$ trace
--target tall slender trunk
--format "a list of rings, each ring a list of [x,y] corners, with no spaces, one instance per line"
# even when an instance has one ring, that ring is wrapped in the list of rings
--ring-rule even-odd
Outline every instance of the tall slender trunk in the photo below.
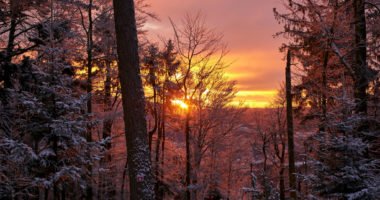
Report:
[[[285,200],[285,174],[284,176],[285,168],[285,159],[286,143],[286,139],[285,139],[283,134],[284,134],[283,124],[281,121],[281,116],[282,116],[280,111],[278,107],[277,114],[277,120],[278,128],[279,138],[281,141],[281,150],[280,150],[277,142],[275,139],[275,148],[278,159],[279,157],[280,163],[280,169],[279,173],[280,181],[280,200]]]
[[[151,67],[149,70],[150,78],[152,86],[153,92],[153,105],[154,125],[153,129],[149,131],[149,151],[152,152],[152,148],[153,138],[154,133],[157,132],[157,139],[155,144],[156,146],[155,145],[154,171],[156,179],[155,187],[155,191],[156,199],[160,199],[161,195],[159,194],[160,192],[161,180],[159,176],[160,168],[159,162],[160,154],[160,149],[162,133],[161,124],[161,116],[159,116],[157,107],[158,101],[157,86],[156,79],[156,75],[154,69]]]
[[[366,91],[368,87],[369,81],[368,75],[367,54],[366,34],[367,35],[366,29],[365,6],[365,0],[353,0],[354,8],[355,32],[355,43],[354,48],[355,46],[354,53],[355,55],[354,60],[354,64],[353,66],[355,74],[354,87],[354,94],[356,106],[354,111],[359,114],[367,115],[367,95]]]
[[[11,18],[9,31],[8,38],[8,43],[7,43],[5,59],[6,62],[4,66],[4,87],[7,88],[11,88],[13,87],[12,80],[12,65],[11,65],[13,49],[14,49],[15,35],[17,23],[17,17],[18,13],[17,9],[17,2],[14,0],[10,0],[10,4]]]
[[[114,186],[112,178],[111,178],[115,169],[112,163],[112,156],[110,150],[112,146],[112,141],[110,140],[106,143],[105,148],[106,150],[105,155],[100,161],[100,168],[107,168],[111,170],[108,172],[104,172],[99,171],[99,176],[98,199],[104,199],[105,197],[110,198],[114,198],[115,192]],[[103,123],[102,136],[103,139],[110,139],[112,130],[113,120],[109,114],[112,110],[111,93],[111,63],[108,59],[104,62],[106,69],[106,73],[104,85],[104,97],[103,101],[104,107],[104,113],[106,113]]]
[[[10,12],[11,12],[10,16],[11,16],[9,32],[8,37],[8,41],[6,51],[6,61],[10,62],[12,57],[12,54],[14,46],[15,34],[17,24],[16,22],[18,13],[17,8],[18,10],[17,6],[18,6],[15,0],[10,0]]]
[[[51,98],[51,105],[53,109],[51,110],[53,119],[57,119],[58,118],[57,113],[56,101],[56,97],[55,93],[52,93]],[[53,151],[55,155],[59,155],[58,154],[58,145],[59,139],[57,135],[53,135],[52,141],[53,145]],[[53,185],[53,199],[58,199],[59,197],[59,188],[56,182],[54,182]],[[58,157],[56,156],[54,156],[54,158],[53,160],[55,164],[58,164]],[[53,65],[52,67],[54,67]]]
[[[264,137],[262,147],[263,157],[264,155],[263,170],[264,189],[263,196],[264,194],[264,199],[268,200],[270,195],[270,192],[268,187],[269,181],[268,182],[267,162],[268,158],[267,151],[267,139],[265,135]]]
[[[200,105],[198,105],[200,109],[198,111],[198,129],[197,138],[194,142],[193,151],[193,160],[194,164],[192,169],[191,170],[191,181],[194,186],[196,186],[198,183],[198,172],[200,171],[200,167],[202,159],[202,154],[201,156],[202,148],[201,143],[203,139],[201,138],[203,131],[202,111]],[[192,195],[191,193],[193,199],[197,199],[197,189],[196,189],[192,191]],[[211,151],[212,153],[212,149],[211,147]]]
[[[327,51],[325,51],[323,55],[323,59],[322,74],[322,117],[321,124],[319,130],[325,132],[326,130],[327,111],[327,67],[329,59],[329,52]]]
[[[127,149],[130,183],[130,199],[137,200],[146,200],[155,199],[154,188],[154,179],[151,168],[150,154],[149,150],[147,128],[145,116],[145,101],[143,88],[140,73],[140,67],[138,51],[138,43],[134,4],[134,0],[113,0],[114,13],[116,33],[118,58],[119,76],[122,94],[122,100],[124,115],[125,133]]]
[[[162,117],[161,127],[162,131],[162,136],[161,153],[161,158],[160,165],[161,163],[160,174],[160,178],[163,182],[165,176],[164,176],[165,152],[166,129],[165,126],[166,128],[166,99],[164,95],[163,100]],[[165,195],[164,191],[161,191],[159,195],[160,196],[156,198],[158,199],[164,199]]]
[[[280,200],[285,200],[285,178],[284,174],[285,168],[284,159],[282,159],[281,162],[281,168],[279,172],[280,181],[279,185],[280,183]]]
[[[190,200],[191,199],[191,195],[190,191],[188,187],[190,186],[191,182],[191,165],[190,146],[190,110],[187,110],[185,122],[185,130],[186,156],[186,176],[185,180],[186,186],[186,200]]]
[[[287,124],[288,142],[289,172],[289,178],[290,196],[292,200],[294,200],[297,198],[296,189],[295,162],[294,141],[293,119],[292,108],[292,98],[291,87],[292,89],[291,80],[291,52],[289,49],[287,54],[286,73],[286,112]]]
[[[160,119],[158,123],[160,124],[157,133],[157,140],[155,148],[155,173],[156,181],[155,188],[156,198],[157,200],[160,199],[161,195],[160,194],[161,190],[160,188],[162,181],[160,177],[160,160],[159,162],[160,154],[160,148],[162,136],[161,121]]]
[[[50,21],[49,32],[49,43],[51,50],[55,47],[53,39],[53,32],[54,12],[54,1],[52,0],[50,2],[50,18],[49,23]],[[51,81],[50,86],[55,83],[56,76],[55,75],[55,55],[53,52],[50,56],[50,65]],[[53,92],[51,95],[51,102],[50,100],[52,111],[51,109],[52,115],[52,119],[57,119],[58,117],[57,113],[56,100],[56,93]],[[58,145],[59,139],[57,135],[53,135],[52,141],[53,145],[53,151],[56,156],[54,156],[54,160],[53,158],[54,163],[58,164],[58,156],[57,158],[58,152]],[[55,199],[59,198],[58,193],[59,195],[59,189],[58,184],[54,182],[52,189],[53,189],[53,199]]]
[[[93,58],[92,60],[93,38],[93,27],[92,10],[93,0],[89,0],[88,13],[88,19],[89,25],[88,23],[87,40],[87,65],[86,63],[87,71],[87,85],[86,89],[88,94],[90,94],[90,96],[87,102],[87,109],[88,113],[91,113],[92,111],[92,99],[91,95],[92,89],[92,64]]]
[[[330,54],[326,47],[323,56],[322,77],[322,117],[320,129],[320,132],[326,132],[327,122],[327,113],[328,85],[327,74],[330,55]],[[333,5],[333,20],[332,25],[330,29],[330,34],[333,35],[334,33],[334,29],[336,25],[337,19],[338,2],[335,0],[330,0],[330,2],[329,3]],[[328,38],[326,46],[330,48],[333,39],[332,38]],[[323,133],[323,139],[325,139],[325,134]]]
[[[149,131],[148,136],[149,134],[149,149],[150,153],[152,151],[152,147],[153,137],[154,133],[156,132],[158,128],[159,120],[157,108],[157,87],[155,81],[154,81],[152,85],[153,93],[153,109],[154,125],[153,129]]]
[[[122,177],[121,191],[121,199],[125,199],[126,198],[125,195],[125,186],[126,176],[128,169],[128,156],[127,158],[124,165]]]
[[[158,136],[156,146],[155,154],[156,156],[155,161],[156,165],[155,174],[157,179],[155,187],[156,195],[156,200],[160,200],[164,199],[164,191],[159,187],[163,185],[164,178],[163,169],[164,160],[163,162],[164,157],[165,129],[165,125],[166,105],[165,107],[166,99],[166,95],[165,91],[166,91],[165,83],[164,83],[161,95],[161,108],[160,119],[158,125]],[[161,161],[160,158],[160,154],[161,156]],[[167,80],[167,78],[164,79]]]
[[[92,12],[93,0],[89,0],[88,13],[88,20],[89,24],[87,34],[87,81],[86,90],[88,94],[90,94],[89,98],[87,101],[87,113],[90,114],[92,113],[92,99],[91,95],[92,89],[92,54],[93,42],[92,33],[93,25]],[[89,181],[88,185],[86,189],[86,199],[88,200],[92,200],[93,198],[92,177],[92,167],[90,164],[88,167],[88,173]],[[92,142],[92,129],[91,125],[88,125],[87,130],[87,134],[86,139],[88,142]]]
[[[201,147],[198,145],[200,144],[195,144],[193,148],[194,148],[193,155],[193,160],[194,164],[192,169],[191,170],[191,179],[192,185],[197,186],[198,184],[198,173],[200,170],[202,158],[201,157]],[[197,199],[198,192],[197,189],[194,189],[191,193],[192,200],[193,199]]]
[[[105,113],[110,113],[108,112],[112,111],[111,94],[111,65],[110,61],[107,60],[105,63],[106,67],[106,77],[104,85],[104,98],[103,102],[104,106],[104,111]],[[113,121],[109,115],[110,114],[107,114],[106,118],[104,120],[103,125],[103,129],[102,138],[105,139],[109,137],[111,137],[111,133],[112,129]],[[107,142],[106,148],[109,149],[111,148],[111,142],[109,142],[108,144]]]

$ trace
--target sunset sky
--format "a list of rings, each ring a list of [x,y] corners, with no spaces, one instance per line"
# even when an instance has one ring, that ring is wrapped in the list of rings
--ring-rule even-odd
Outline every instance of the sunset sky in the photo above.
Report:
[[[215,28],[219,31],[224,34],[224,41],[227,42],[230,52],[226,58],[228,62],[234,62],[227,70],[227,75],[232,79],[238,82],[238,91],[236,101],[245,100],[246,106],[253,107],[266,107],[284,79],[284,67],[283,54],[277,51],[282,42],[282,38],[273,38],[273,34],[281,30],[281,26],[275,20],[273,14],[273,7],[281,8],[281,0],[148,0],[151,6],[151,10],[159,16],[160,21],[150,20],[147,25],[149,31],[149,37],[156,38],[159,36],[170,37],[173,35],[171,26],[168,19],[169,17],[178,22],[186,12],[196,12],[200,11],[207,16],[207,22],[211,28]]]

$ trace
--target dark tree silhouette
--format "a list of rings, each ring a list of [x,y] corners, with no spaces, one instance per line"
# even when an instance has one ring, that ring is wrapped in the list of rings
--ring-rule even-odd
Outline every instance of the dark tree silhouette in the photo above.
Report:
[[[154,199],[154,183],[151,169],[150,154],[148,146],[148,139],[146,127],[145,112],[145,106],[144,93],[140,74],[138,48],[138,43],[134,4],[134,0],[114,0],[114,13],[118,58],[119,76],[122,93],[122,101],[124,113],[125,134],[127,143],[127,151],[130,180],[130,199]]]

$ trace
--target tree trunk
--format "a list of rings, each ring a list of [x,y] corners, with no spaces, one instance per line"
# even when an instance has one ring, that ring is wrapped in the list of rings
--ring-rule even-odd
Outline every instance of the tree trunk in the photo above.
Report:
[[[285,169],[284,164],[284,160],[281,160],[281,168],[279,173],[280,179],[280,200],[285,200],[285,184],[284,169]]]
[[[5,58],[4,73],[4,87],[7,88],[11,88],[13,87],[12,80],[12,65],[11,65],[13,49],[14,49],[14,44],[16,28],[17,24],[16,22],[18,13],[17,9],[17,3],[15,0],[11,0],[10,2],[11,18],[7,45]]]
[[[125,199],[126,197],[124,190],[125,192],[125,186],[126,176],[128,168],[128,157],[125,162],[125,164],[123,170],[122,178],[121,191],[121,199]]]
[[[287,114],[286,112],[287,122],[288,143],[289,171],[289,179],[290,195],[291,199],[295,200],[297,198],[296,189],[295,163],[294,142],[293,118],[292,112],[292,108],[291,77],[291,52],[289,49],[287,54],[286,73],[286,108]]]
[[[159,120],[157,108],[157,91],[155,81],[152,85],[153,93],[153,109],[154,125],[153,129],[149,131],[148,136],[149,134],[149,149],[150,153],[152,151],[152,147],[153,137],[154,134],[157,130],[159,122]]]
[[[104,156],[101,160],[99,165],[103,168],[107,168],[111,171],[107,172],[103,171],[103,172],[99,171],[99,182],[98,195],[98,199],[102,199],[106,198],[113,199],[116,193],[115,186],[111,177],[113,177],[115,170],[114,166],[112,162],[112,156],[110,150],[112,146],[112,141],[110,140],[112,129],[113,121],[109,113],[112,111],[111,92],[111,62],[108,60],[105,61],[106,73],[104,85],[104,98],[103,100],[105,117],[103,122],[102,137],[104,139],[109,139],[105,146],[106,151]]]
[[[87,80],[86,89],[88,94],[90,95],[88,100],[87,101],[87,113],[90,114],[92,113],[92,100],[91,96],[92,88],[92,50],[93,42],[92,33],[93,25],[92,12],[92,8],[93,0],[89,0],[88,13],[88,19],[89,23],[87,35]],[[93,198],[92,177],[92,167],[90,164],[88,167],[89,178],[89,182],[88,185],[86,189],[86,199],[88,200],[92,200]],[[92,142],[92,129],[91,125],[88,125],[87,130],[87,134],[86,138],[88,142]]]
[[[199,147],[199,144],[195,144],[193,148],[194,148],[193,155],[193,160],[194,164],[192,169],[191,170],[191,177],[192,185],[196,186],[197,187],[198,185],[198,172],[200,172],[201,162],[202,161],[201,154],[201,147]],[[197,199],[198,188],[192,189],[191,195],[192,199]]]
[[[163,170],[164,166],[164,160],[165,131],[165,127],[166,103],[166,92],[165,94],[166,88],[164,83],[163,89],[161,95],[161,108],[160,119],[158,123],[158,136],[157,140],[155,153],[156,157],[155,158],[156,168],[155,175],[157,180],[155,185],[156,199],[160,200],[164,199],[164,189],[160,188],[163,184],[164,178]],[[167,78],[164,79],[167,80]]]
[[[155,149],[155,174],[156,180],[155,189],[156,199],[159,200],[161,196],[160,194],[161,190],[160,188],[162,181],[160,177],[160,160],[159,162],[160,154],[160,148],[162,136],[161,121],[160,119],[158,123],[160,124],[160,125],[158,129],[157,139]]]
[[[140,74],[140,70],[138,50],[138,43],[134,4],[134,0],[113,0],[116,33],[118,57],[119,77],[121,86],[124,117],[125,130],[130,182],[130,199],[137,200],[146,200],[155,199],[154,190],[154,178],[151,170],[150,151],[149,153],[147,128],[145,116],[145,104],[144,93]]]
[[[91,96],[92,88],[92,56],[93,40],[92,33],[93,27],[92,10],[92,6],[93,0],[89,0],[88,13],[88,23],[89,21],[87,36],[87,80],[86,89],[88,94],[90,94],[89,98],[87,102],[87,109],[88,113],[91,113],[92,111],[92,100]]]
[[[190,186],[191,182],[191,166],[190,147],[190,121],[190,112],[191,111],[187,110],[185,122],[185,130],[186,156],[186,176],[185,180],[186,186],[186,200],[190,200],[191,198],[191,196],[190,191],[188,187]]]
[[[107,60],[105,64],[106,64],[106,77],[104,85],[104,102],[103,100],[104,108],[104,112],[107,113],[111,112],[112,111],[111,94],[111,63]],[[106,114],[106,118],[104,119],[103,126],[103,131],[102,138],[105,139],[109,137],[111,137],[111,133],[112,129],[113,121],[109,115],[110,114]],[[106,149],[110,149],[112,145],[110,141],[106,146]]]
[[[267,144],[267,138],[264,136],[262,147],[263,157],[264,155],[263,170],[263,178],[264,188],[263,195],[265,200],[268,200],[270,195],[270,191],[268,189],[268,184],[269,184],[267,175],[267,162],[268,158],[266,150]]]
[[[323,57],[322,77],[322,117],[321,124],[319,129],[321,132],[325,132],[326,130],[327,111],[327,67],[329,59],[329,52],[327,51],[325,51]]]
[[[369,82],[368,73],[367,59],[366,30],[365,7],[365,0],[353,0],[354,8],[355,32],[355,46],[354,44],[355,49],[354,51],[355,55],[353,68],[355,73],[354,88],[354,94],[356,106],[354,111],[359,114],[367,115],[367,95],[366,91],[368,87]]]
[[[162,137],[161,154],[161,158],[160,179],[163,180],[164,180],[164,167],[165,161],[164,163],[165,155],[165,142],[166,138],[165,134],[166,130],[165,126],[166,124],[166,107],[165,109],[166,100],[165,96],[164,96],[162,112],[162,122],[161,126],[162,130]],[[163,191],[161,191],[159,195],[158,199],[164,199],[165,196],[165,192]]]

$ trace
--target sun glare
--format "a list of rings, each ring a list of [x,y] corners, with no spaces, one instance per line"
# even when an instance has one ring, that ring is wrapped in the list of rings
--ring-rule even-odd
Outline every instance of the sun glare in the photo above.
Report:
[[[184,101],[176,99],[171,101],[173,105],[176,105],[183,109],[188,109],[188,106]]]

